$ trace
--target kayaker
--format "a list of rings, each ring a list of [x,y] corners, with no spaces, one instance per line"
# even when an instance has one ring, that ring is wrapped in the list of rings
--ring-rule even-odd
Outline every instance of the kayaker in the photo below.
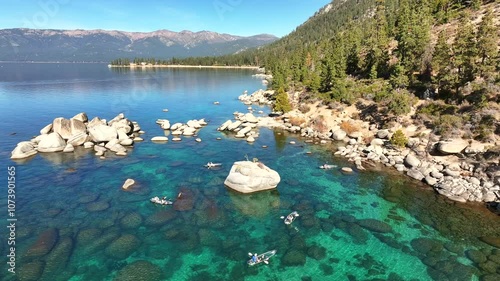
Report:
[[[257,254],[255,253],[252,257],[252,261],[255,263],[257,263],[258,259],[257,258]]]

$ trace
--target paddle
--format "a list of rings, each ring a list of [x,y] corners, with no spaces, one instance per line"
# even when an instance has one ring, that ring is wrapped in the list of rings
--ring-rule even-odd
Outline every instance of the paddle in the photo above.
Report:
[[[266,260],[262,261],[266,264],[269,264],[268,260]]]

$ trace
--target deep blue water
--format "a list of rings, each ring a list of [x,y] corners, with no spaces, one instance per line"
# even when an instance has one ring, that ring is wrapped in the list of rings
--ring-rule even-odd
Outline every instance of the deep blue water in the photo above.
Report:
[[[251,78],[251,70],[185,69],[137,70],[109,69],[103,64],[0,64],[0,157],[4,180],[1,198],[7,197],[7,166],[16,166],[16,275],[9,274],[6,266],[0,275],[3,280],[491,280],[500,276],[500,249],[482,241],[500,238],[500,219],[482,206],[457,204],[438,196],[427,187],[382,167],[346,175],[336,169],[327,171],[317,169],[324,162],[351,167],[349,162],[333,156],[336,144],[318,146],[284,132],[260,128],[260,136],[253,145],[215,129],[232,116],[234,111],[246,112],[248,108],[236,99],[245,90],[252,92],[263,87],[259,79]],[[10,153],[17,143],[31,138],[56,117],[69,118],[80,112],[110,120],[120,112],[141,125],[145,142],[136,143],[126,157],[110,156],[101,160],[82,147],[73,153],[39,154],[25,161],[10,161]],[[256,158],[278,172],[282,179],[277,190],[245,195],[230,191],[223,184],[233,161]],[[149,141],[151,137],[165,134],[154,121],[164,117],[172,123],[204,118],[210,123],[198,132],[201,142],[185,136],[180,143],[155,144]],[[180,191],[185,197],[181,210],[174,210],[172,206],[156,207],[147,201],[154,196],[176,197]],[[263,252],[273,249],[278,250],[269,265],[247,266],[248,252]],[[290,226],[286,226],[279,217],[298,210],[300,217]],[[135,179],[139,186],[129,193],[120,189],[127,177]],[[6,227],[2,227],[1,245],[3,266],[8,248]],[[224,163],[221,169],[208,170],[202,166],[209,161]],[[2,199],[0,206],[6,222],[7,200]],[[269,112],[269,108],[254,106],[258,110]]]

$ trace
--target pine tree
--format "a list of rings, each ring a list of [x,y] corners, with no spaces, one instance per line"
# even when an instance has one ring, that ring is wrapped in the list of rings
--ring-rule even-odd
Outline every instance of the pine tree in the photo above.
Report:
[[[456,87],[458,93],[458,88],[464,85],[468,82],[473,81],[476,73],[476,61],[477,55],[476,42],[476,38],[473,26],[469,18],[469,14],[465,14],[461,18],[457,32],[460,36],[457,36],[453,45],[454,57],[455,64],[458,70],[458,79]]]
[[[493,16],[493,11],[489,9],[483,19],[479,26],[477,36],[477,53],[481,63],[477,66],[481,76],[488,78],[492,78],[494,74],[496,66],[496,61],[498,53],[497,47],[498,37],[498,32],[493,22],[494,14]]]
[[[391,84],[394,89],[402,88],[406,88],[409,84],[409,81],[407,76],[405,75],[405,71],[403,66],[399,63],[393,67],[392,72],[389,79],[389,83]]]
[[[437,89],[439,90],[443,88],[448,91],[452,85],[452,79],[451,77],[453,69],[451,57],[452,57],[450,45],[446,42],[447,38],[446,31],[444,30],[439,33],[436,45],[434,49],[431,66],[434,74],[433,80],[437,85]]]
[[[290,111],[292,108],[288,98],[288,95],[283,88],[279,88],[277,91],[276,98],[274,105],[273,110],[277,112],[281,112],[285,113]]]
[[[413,73],[422,73],[422,59],[426,49],[430,43],[430,11],[425,1],[419,2],[418,1],[410,2],[410,0],[402,0],[400,5],[400,10],[397,23],[398,27],[396,37],[398,44],[396,52],[399,60],[402,65],[407,72],[407,76],[413,80],[414,78]]]
[[[372,31],[368,33],[370,36],[367,41],[368,49],[367,54],[365,60],[364,70],[370,79],[374,79],[381,75],[381,70],[386,69],[387,58],[386,54],[388,41],[387,30],[387,22],[385,14],[385,0],[376,0],[376,7],[373,25],[371,30]]]

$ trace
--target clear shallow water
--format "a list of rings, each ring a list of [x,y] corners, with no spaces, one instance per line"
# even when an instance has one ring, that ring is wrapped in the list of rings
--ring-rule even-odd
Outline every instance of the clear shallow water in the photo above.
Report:
[[[251,78],[252,71],[242,70],[180,70],[138,71],[112,70],[101,64],[2,64],[0,68],[0,111],[1,123],[0,153],[2,166],[15,165],[17,181],[16,276],[1,273],[2,280],[137,280],[138,275],[144,280],[486,280],[498,277],[500,250],[481,241],[480,237],[500,237],[500,219],[483,208],[451,203],[436,195],[426,187],[390,171],[376,167],[371,170],[345,175],[336,169],[325,171],[316,168],[323,163],[351,166],[344,159],[333,157],[335,144],[327,146],[312,145],[285,133],[263,129],[254,145],[216,131],[217,127],[232,116],[233,111],[246,112],[246,107],[236,99],[245,90],[251,92],[262,87],[260,80]],[[30,138],[56,117],[70,117],[83,111],[91,118],[95,116],[110,119],[122,111],[129,119],[137,121],[146,132],[143,143],[137,143],[126,158],[109,156],[103,161],[82,148],[71,154],[40,154],[26,161],[13,162],[8,159],[16,143]],[[233,162],[244,159],[255,157],[279,173],[282,179],[277,190],[249,195],[237,194],[224,187],[223,182]],[[164,132],[154,123],[157,118],[167,118],[173,123],[202,118],[210,120],[209,125],[199,131],[200,144],[192,138],[185,138],[179,143],[153,144],[148,139]],[[263,252],[278,249],[268,265],[247,267],[248,252]],[[172,206],[156,207],[147,202],[153,196],[176,197],[179,192],[184,193],[176,211]],[[54,244],[49,253],[40,257],[28,257],[27,250]],[[297,210],[301,216],[290,226],[286,226],[279,217]],[[129,193],[120,189],[126,178],[134,178],[140,186]],[[224,163],[221,169],[207,170],[202,166],[208,161]],[[2,238],[1,253],[7,252],[7,243]],[[1,200],[0,208],[7,210],[6,200]],[[2,237],[9,235],[2,226]]]

